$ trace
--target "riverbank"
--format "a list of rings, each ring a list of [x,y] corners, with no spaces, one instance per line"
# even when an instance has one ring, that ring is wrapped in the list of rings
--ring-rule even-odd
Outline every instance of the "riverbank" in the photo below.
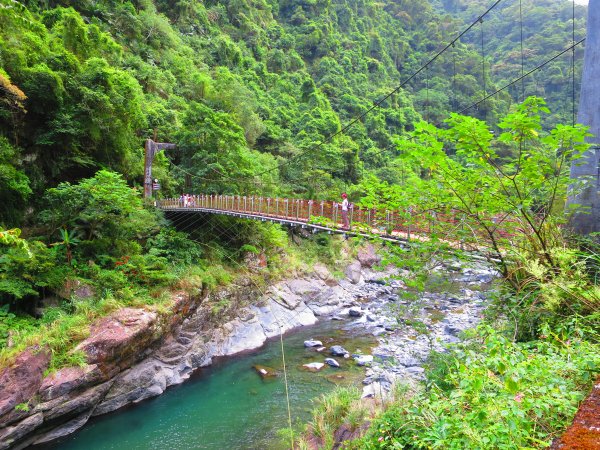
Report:
[[[142,308],[123,308],[97,321],[90,327],[89,336],[77,345],[75,350],[85,353],[86,365],[63,368],[48,375],[50,356],[44,349],[30,348],[18,356],[13,364],[0,373],[0,448],[23,448],[29,445],[49,442],[71,433],[84,425],[90,418],[160,394],[168,387],[183,382],[196,369],[210,364],[213,357],[228,355],[260,347],[266,339],[300,326],[313,324],[321,317],[352,306],[360,289],[350,292],[349,285],[365,285],[365,279],[369,278],[370,267],[379,260],[373,248],[369,246],[346,269],[347,280],[337,281],[325,266],[316,264],[313,272],[298,278],[282,281],[263,289],[249,277],[241,276],[231,285],[214,291],[190,295],[180,292],[174,295],[168,315]],[[226,308],[215,312],[215,305],[226,304]]]

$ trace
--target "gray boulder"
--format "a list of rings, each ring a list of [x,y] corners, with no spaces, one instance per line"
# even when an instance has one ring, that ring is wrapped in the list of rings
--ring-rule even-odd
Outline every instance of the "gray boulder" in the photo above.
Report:
[[[340,365],[335,359],[331,358],[326,358],[325,361],[325,363],[332,367],[340,368]]]
[[[360,281],[362,277],[361,272],[361,266],[360,262],[356,261],[355,261],[346,268],[345,273],[346,277],[354,284],[358,284]]]
[[[360,308],[356,307],[353,307],[349,309],[348,313],[350,317],[361,317],[363,314],[362,310]]]
[[[334,356],[343,356],[347,354],[349,354],[349,352],[342,347],[338,345],[337,345],[330,347],[330,353]]]
[[[359,366],[364,366],[372,363],[373,361],[373,356],[371,355],[355,355],[354,358],[356,362]]]

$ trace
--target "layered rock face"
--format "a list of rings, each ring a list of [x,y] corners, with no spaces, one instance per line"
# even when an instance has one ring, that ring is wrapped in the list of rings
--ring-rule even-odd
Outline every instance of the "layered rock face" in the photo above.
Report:
[[[226,299],[230,304],[250,306],[236,308],[235,315],[217,321],[206,304],[206,295],[191,296],[181,293],[175,296],[171,314],[166,317],[141,308],[124,308],[100,320],[91,327],[90,336],[78,345],[76,349],[85,352],[87,364],[82,367],[67,367],[44,377],[51,356],[42,349],[33,347],[20,355],[12,366],[0,371],[0,449],[27,447],[52,441],[71,433],[84,425],[91,418],[160,394],[169,386],[184,382],[195,369],[209,365],[214,357],[230,355],[262,346],[266,340],[297,327],[316,323],[319,316],[331,315],[355,306],[356,294],[351,287],[365,277],[364,271],[378,260],[373,251],[367,250],[355,264],[349,279],[337,282],[325,266],[316,265],[311,276],[279,282],[262,292],[245,282],[209,294],[212,300]]]

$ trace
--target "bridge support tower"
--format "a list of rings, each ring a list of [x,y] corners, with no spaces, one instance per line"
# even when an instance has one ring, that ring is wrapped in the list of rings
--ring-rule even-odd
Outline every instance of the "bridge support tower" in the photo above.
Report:
[[[145,159],[144,182],[144,198],[152,198],[152,187],[153,183],[152,174],[152,164],[155,156],[159,151],[167,149],[172,149],[176,147],[176,145],[171,143],[159,143],[155,142],[151,139],[147,139],[145,143]]]

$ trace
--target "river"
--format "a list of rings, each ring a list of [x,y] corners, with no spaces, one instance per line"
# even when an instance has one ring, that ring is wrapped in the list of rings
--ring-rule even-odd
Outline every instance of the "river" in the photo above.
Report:
[[[212,366],[198,370],[191,379],[181,385],[170,388],[162,395],[134,406],[94,419],[78,432],[46,448],[66,450],[84,449],[88,450],[183,449],[270,449],[288,448],[277,432],[288,424],[280,340],[276,337],[258,350],[233,357],[216,359]],[[337,359],[343,367],[337,369],[326,366],[319,372],[313,373],[302,369],[302,364],[315,361],[322,362],[324,356],[311,349],[304,349],[303,341],[310,338],[321,339],[326,346],[340,344],[353,353],[359,350],[368,353],[376,344],[375,337],[356,327],[351,331],[342,330],[346,322],[327,320],[316,325],[299,329],[285,336],[284,343],[292,417],[295,425],[299,426],[309,420],[314,398],[332,390],[337,383],[359,385],[365,371],[350,360]],[[263,380],[253,368],[255,363],[277,369],[278,377]]]

